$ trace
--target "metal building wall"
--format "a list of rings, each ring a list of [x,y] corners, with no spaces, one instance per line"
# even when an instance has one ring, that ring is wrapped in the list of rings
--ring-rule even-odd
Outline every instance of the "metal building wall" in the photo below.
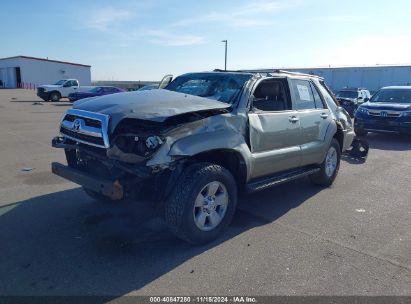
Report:
[[[325,78],[326,83],[335,91],[345,87],[363,87],[368,89],[371,91],[376,91],[383,86],[398,85],[411,85],[411,66],[376,66],[374,67],[360,67],[338,68],[315,68],[287,69],[285,70],[317,75]]]
[[[8,88],[15,88],[17,85],[16,81],[16,77],[14,68],[19,66],[20,62],[18,58],[9,58],[11,59],[4,60],[0,60],[0,79],[3,83],[3,87]]]
[[[87,86],[91,85],[91,74],[90,67],[68,64],[27,59],[21,59],[21,67],[22,81],[24,82],[33,83],[37,85],[48,84],[54,83],[61,79],[67,79],[71,78],[78,79],[81,85],[85,85]]]
[[[12,88],[17,87],[15,68],[20,66],[21,82],[25,84],[29,84],[33,87],[45,84],[51,84],[61,79],[66,79],[70,78],[79,79],[80,85],[84,85],[88,86],[91,85],[91,71],[89,66],[85,66],[73,64],[64,63],[49,61],[16,57],[18,58],[12,58],[0,60],[0,79],[2,79],[5,87]]]

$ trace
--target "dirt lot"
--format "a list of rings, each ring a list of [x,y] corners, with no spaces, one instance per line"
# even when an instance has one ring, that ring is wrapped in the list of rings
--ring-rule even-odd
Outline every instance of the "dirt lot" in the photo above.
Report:
[[[232,226],[220,240],[204,247],[193,247],[173,237],[145,202],[129,202],[110,205],[94,202],[85,195],[79,187],[50,174],[50,161],[64,161],[63,152],[50,147],[51,137],[57,134],[58,124],[63,112],[71,106],[69,102],[34,104],[40,101],[32,91],[16,90],[0,90],[0,240],[1,248],[0,271],[0,295],[105,295],[116,297],[127,294],[162,295],[219,295],[223,294],[244,295],[411,295],[411,137],[372,134],[368,137],[371,149],[366,163],[347,158],[342,161],[339,177],[331,189],[315,188],[305,179],[242,198]]]

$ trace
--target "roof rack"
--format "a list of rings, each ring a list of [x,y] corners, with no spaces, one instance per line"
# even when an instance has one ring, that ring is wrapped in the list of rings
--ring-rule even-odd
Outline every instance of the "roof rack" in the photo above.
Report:
[[[297,72],[292,72],[284,70],[278,69],[268,70],[270,69],[256,70],[226,70],[216,69],[213,71],[218,72],[237,72],[248,73],[257,74],[263,76],[263,75],[268,76],[275,76],[272,74],[283,74],[301,76],[314,77],[319,79],[323,79],[323,77],[316,75],[303,73]]]
[[[348,87],[344,87],[339,90],[368,90],[367,88],[361,87],[350,87],[346,86]]]

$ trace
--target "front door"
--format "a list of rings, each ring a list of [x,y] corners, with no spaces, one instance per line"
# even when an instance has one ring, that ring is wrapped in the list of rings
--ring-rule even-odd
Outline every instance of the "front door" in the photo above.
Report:
[[[78,89],[78,82],[74,80],[69,80],[65,82],[60,90],[62,97],[68,97],[69,94],[72,93],[76,92]]]
[[[294,110],[292,106],[288,87],[286,79],[276,78],[261,81],[257,86],[253,93],[251,110],[248,115],[249,119],[249,128],[250,142],[253,161],[252,166],[252,178],[260,177],[274,173],[294,168],[299,167],[301,162],[301,153],[300,146],[301,134],[299,116],[298,111]]]

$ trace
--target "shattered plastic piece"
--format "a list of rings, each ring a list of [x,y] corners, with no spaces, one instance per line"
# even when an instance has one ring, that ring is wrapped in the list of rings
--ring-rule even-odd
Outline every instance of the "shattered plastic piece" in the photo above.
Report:
[[[365,212],[365,209],[359,208],[361,209],[356,209],[356,212],[362,213]]]
[[[39,102],[35,102],[31,105],[43,105],[43,103]]]
[[[33,170],[36,168],[27,167],[25,167],[21,169],[21,171],[26,172],[28,172]]]
[[[353,141],[350,149],[345,152],[350,156],[356,158],[366,158],[368,154],[369,149],[369,145],[367,141],[364,139],[355,137]]]

